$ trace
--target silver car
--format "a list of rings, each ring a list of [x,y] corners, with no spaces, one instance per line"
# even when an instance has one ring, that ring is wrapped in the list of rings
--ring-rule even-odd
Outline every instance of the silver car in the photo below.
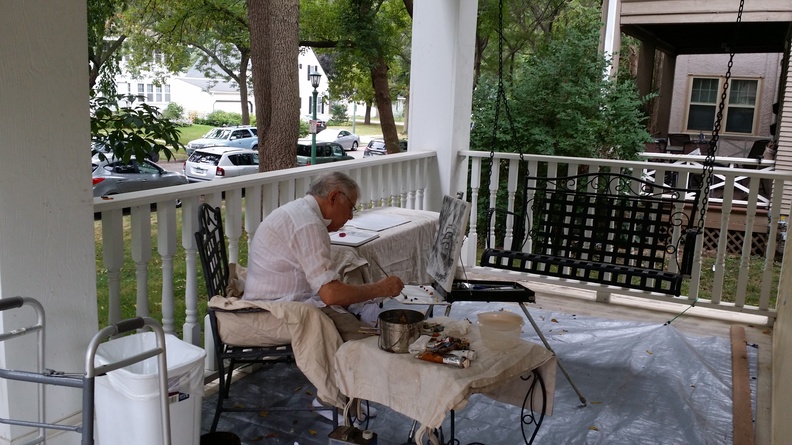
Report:
[[[331,129],[326,129],[316,135],[317,141],[328,142],[334,142],[341,145],[346,150],[356,151],[360,143],[360,137],[357,135],[347,130]]]
[[[157,188],[175,185],[187,184],[188,180],[183,174],[166,170],[149,160],[139,161],[133,158],[128,164],[112,157],[102,161],[97,154],[92,158],[93,180],[93,197],[102,197],[123,193]]]
[[[196,150],[190,155],[184,166],[184,173],[190,182],[201,182],[255,173],[259,172],[259,161],[258,152],[252,150],[232,147],[210,147]]]
[[[236,147],[257,150],[258,146],[257,128],[250,126],[234,126],[232,127],[220,127],[214,128],[200,138],[189,142],[186,147],[187,154],[190,155],[197,149],[205,148],[215,146],[219,146]]]

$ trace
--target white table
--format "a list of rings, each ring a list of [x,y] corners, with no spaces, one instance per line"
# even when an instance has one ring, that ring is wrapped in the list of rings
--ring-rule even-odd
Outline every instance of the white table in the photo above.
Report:
[[[532,393],[532,407],[544,407],[544,414],[551,414],[555,383],[556,358],[554,354],[540,345],[523,340],[517,347],[504,351],[489,350],[482,342],[477,327],[471,325],[468,333],[464,335],[478,355],[469,368],[462,369],[420,360],[409,354],[398,354],[381,351],[378,346],[378,336],[344,343],[334,357],[336,382],[342,393],[349,397],[380,403],[419,422],[422,426],[418,435],[418,444],[424,432],[439,428],[448,412],[464,408],[470,395],[476,393],[482,393],[497,400],[519,406],[523,406],[529,386],[540,375],[544,383],[545,395],[537,390]],[[432,320],[442,321],[446,317],[438,317]]]
[[[436,238],[439,225],[439,213],[435,212],[391,207],[379,207],[361,212],[356,217],[366,213],[375,212],[379,215],[390,215],[396,218],[408,219],[409,222],[377,232],[379,237],[360,246],[356,247],[333,245],[331,251],[333,262],[346,282],[374,282],[386,277],[385,274],[398,276],[406,284],[424,284],[432,282],[431,278],[426,272],[429,254]]]

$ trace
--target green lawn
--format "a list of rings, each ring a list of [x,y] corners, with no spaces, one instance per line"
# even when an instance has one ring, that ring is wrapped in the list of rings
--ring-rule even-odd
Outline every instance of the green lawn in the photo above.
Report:
[[[190,141],[201,137],[214,127],[207,125],[203,125],[195,124],[190,126],[180,128],[180,142],[186,145]]]

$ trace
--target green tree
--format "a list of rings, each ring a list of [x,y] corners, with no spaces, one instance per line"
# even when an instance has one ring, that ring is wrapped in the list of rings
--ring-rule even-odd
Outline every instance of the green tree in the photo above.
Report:
[[[90,115],[92,142],[109,147],[115,156],[128,162],[132,155],[142,159],[152,154],[152,150],[163,153],[168,159],[173,157],[172,150],[181,148],[178,129],[174,123],[162,116],[157,108],[143,103],[132,106],[136,97],[116,94],[115,76],[121,72],[119,64],[123,45],[128,36],[120,17],[134,4],[134,0],[87,0],[89,86],[90,90]]]
[[[133,73],[145,70],[162,80],[166,76],[180,72],[193,65],[208,78],[220,78],[237,86],[239,92],[243,124],[250,124],[249,98],[250,34],[245,3],[234,0],[160,0],[134,3],[124,14],[130,54],[129,68]]]
[[[642,99],[638,95],[633,81],[626,76],[622,76],[616,81],[606,80],[603,75],[609,62],[598,50],[599,34],[599,17],[592,12],[586,20],[569,20],[570,25],[556,30],[537,46],[536,53],[515,65],[514,81],[506,84],[508,113],[501,102],[499,120],[495,122],[495,106],[498,79],[490,75],[482,76],[474,95],[473,119],[475,123],[471,136],[471,146],[475,149],[552,155],[603,158],[632,159],[650,138],[644,127],[645,116],[641,110]]]
[[[89,83],[89,89],[97,88],[110,97],[116,93],[114,78],[119,71],[119,55],[122,46],[127,37],[122,31],[118,18],[119,14],[127,8],[127,0],[87,0],[87,7]]]
[[[592,0],[539,0],[528,2],[524,0],[480,0],[478,4],[478,20],[476,32],[474,64],[474,86],[482,73],[497,74],[499,66],[498,36],[503,35],[502,46],[503,71],[507,79],[511,76],[522,57],[533,54],[546,35],[552,32],[556,26],[567,26],[572,21],[576,20],[576,16],[568,13],[570,11],[600,8],[600,2]],[[502,12],[503,30],[500,26],[500,16]]]
[[[301,44],[311,47],[320,52],[322,48],[333,48],[335,65],[343,68],[334,71],[339,75],[330,79],[334,83],[338,82],[342,85],[334,87],[338,93],[346,92],[348,98],[369,101],[368,97],[360,97],[368,92],[363,76],[367,76],[380,117],[380,123],[388,152],[399,152],[399,141],[392,109],[392,96],[389,70],[392,69],[404,43],[400,36],[409,32],[411,25],[410,15],[411,3],[394,0],[344,0],[328,3],[317,0],[303,0],[301,4],[300,26]]]

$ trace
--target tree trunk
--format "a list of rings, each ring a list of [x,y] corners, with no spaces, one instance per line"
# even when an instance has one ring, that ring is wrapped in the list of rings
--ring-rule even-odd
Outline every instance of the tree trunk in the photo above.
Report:
[[[299,100],[299,80],[296,72],[298,65],[298,38],[299,0],[247,0],[250,29],[251,58],[253,62],[252,71],[259,145],[260,171],[273,171],[296,166],[296,142],[298,138]]]
[[[372,81],[375,93],[374,95],[379,115],[380,123],[386,147],[388,153],[400,153],[400,149],[398,135],[393,114],[387,73],[388,68],[384,60],[380,58],[377,64],[371,71]]]
[[[403,135],[407,136],[409,132],[409,91],[405,96],[404,109],[404,113],[402,133]]]
[[[473,88],[475,89],[476,86],[481,73],[481,64],[484,52],[488,44],[488,36],[480,36],[478,32],[476,34],[475,46],[474,61],[474,73]]]
[[[371,123],[371,114],[372,104],[370,100],[367,100],[365,103],[366,107],[365,108],[364,125],[370,125]]]
[[[248,69],[250,57],[250,52],[241,52],[239,73],[239,77],[238,79],[241,109],[241,123],[244,125],[250,125],[250,116],[249,95],[247,82],[248,76]]]

